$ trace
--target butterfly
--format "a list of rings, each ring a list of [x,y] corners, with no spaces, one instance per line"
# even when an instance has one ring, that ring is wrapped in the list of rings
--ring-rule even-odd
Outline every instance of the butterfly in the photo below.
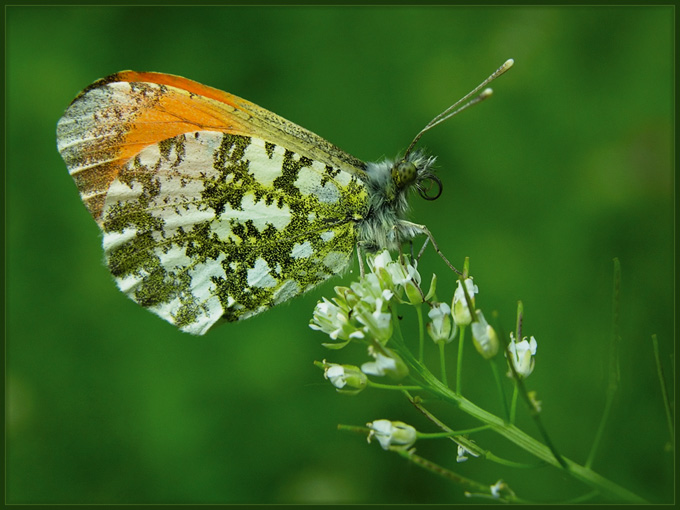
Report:
[[[242,98],[182,77],[162,73],[124,71],[96,81],[77,96],[57,123],[57,145],[84,203],[102,231],[106,264],[122,293],[187,333],[203,335],[218,323],[247,319],[309,290],[348,267],[354,251],[394,250],[418,234],[425,234],[437,246],[427,228],[406,220],[409,191],[413,189],[426,199],[438,198],[442,187],[432,168],[435,158],[413,149],[424,132],[491,94],[490,88],[464,103],[514,64],[511,59],[462,99],[433,119],[416,137],[401,158],[373,163],[363,162],[311,132]]]

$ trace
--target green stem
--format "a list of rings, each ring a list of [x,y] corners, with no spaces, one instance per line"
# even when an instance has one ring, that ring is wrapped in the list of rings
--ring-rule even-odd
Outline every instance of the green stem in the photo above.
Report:
[[[423,362],[424,356],[424,325],[422,309],[422,305],[415,306],[418,319],[419,333],[419,356],[418,358],[420,362]]]
[[[462,386],[462,365],[464,346],[465,332],[466,328],[465,324],[458,327],[460,331],[459,336],[458,354],[457,358],[456,381],[455,392],[459,395],[461,394]]]
[[[528,463],[522,463],[502,458],[497,456],[490,452],[486,452],[485,459],[496,463],[502,465],[514,468],[529,469],[534,469],[544,464],[542,462],[530,464]]]
[[[560,457],[560,462],[555,456],[551,448],[533,438],[514,425],[506,422],[499,417],[479,407],[444,385],[424,366],[413,357],[408,350],[403,349],[402,353],[406,362],[410,364],[413,370],[418,373],[428,387],[428,390],[442,399],[456,405],[460,410],[486,424],[495,432],[504,437],[537,458],[549,464],[563,469],[573,477],[590,486],[609,498],[624,502],[637,503],[642,503],[646,501],[627,489],[614,483],[588,468],[580,465],[564,457]]]
[[[614,258],[614,273],[612,307],[612,334],[610,340],[608,373],[608,383],[605,400],[604,408],[585,466],[589,468],[593,462],[604,432],[606,424],[610,415],[614,398],[618,388],[620,376],[619,369],[619,358],[618,354],[620,341],[620,298],[621,276],[621,268],[618,258]]]
[[[492,495],[490,486],[486,485],[480,483],[464,477],[437,464],[417,455],[411,450],[402,449],[393,449],[391,450],[420,467],[449,481],[451,481],[462,487],[468,492],[476,494],[485,495],[491,497]],[[496,501],[521,502],[514,494],[507,494],[503,493]]]
[[[490,427],[486,425],[476,428],[457,431],[452,430],[437,418],[423,406],[419,398],[415,398],[405,392],[411,403],[431,421],[443,430],[451,440],[464,447],[475,456],[480,456],[490,461],[511,467],[522,468],[536,468],[543,463],[535,464],[520,463],[499,457],[487,450],[484,450],[470,440],[466,435],[471,433],[489,429]]]
[[[426,433],[418,432],[417,435],[418,439],[432,439],[447,438],[460,435],[465,435],[475,433],[483,430],[487,430],[489,427],[485,425],[481,426],[467,429],[457,430],[452,430],[444,432],[436,433]]]
[[[653,348],[657,372],[659,379],[660,386],[662,397],[664,404],[671,445],[674,450],[674,436],[675,438],[671,407],[666,387],[664,374],[660,358],[658,342],[656,334],[655,333],[652,337]]]
[[[381,383],[377,383],[368,379],[368,386],[373,388],[389,390],[406,391],[422,391],[424,387],[420,386],[416,386],[394,385]]]
[[[496,383],[499,396],[503,408],[507,419],[510,419],[510,412],[507,401],[504,394],[503,387],[500,374],[497,365],[492,358],[489,362]]]
[[[446,368],[445,345],[445,341],[438,341],[437,343],[439,348],[440,366],[441,381],[448,387]]]
[[[515,422],[516,416],[517,404],[519,392],[517,384],[513,384],[513,393],[511,402],[510,417],[509,421],[514,424]]]

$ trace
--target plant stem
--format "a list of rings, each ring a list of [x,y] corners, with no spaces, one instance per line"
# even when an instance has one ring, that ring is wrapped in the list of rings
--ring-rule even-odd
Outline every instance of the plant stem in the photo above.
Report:
[[[674,437],[675,437],[673,424],[673,420],[671,406],[666,388],[665,379],[660,357],[657,337],[655,333],[652,337],[653,348],[656,366],[660,384],[660,388],[664,404],[668,427],[669,429],[669,437],[672,448],[674,449]]]
[[[441,381],[448,387],[446,368],[445,345],[444,341],[437,342],[439,348],[440,366]]]
[[[561,456],[562,466],[549,447],[533,438],[512,424],[507,423],[499,417],[479,407],[444,385],[424,366],[413,357],[408,350],[401,350],[405,359],[424,381],[429,391],[443,399],[454,404],[465,413],[488,425],[492,430],[539,459],[556,467],[562,468],[573,477],[596,489],[602,494],[617,501],[633,503],[644,503],[645,500],[627,489],[618,485],[586,467],[582,466],[567,458]]]
[[[462,361],[463,357],[464,345],[465,332],[466,326],[462,324],[459,328],[459,340],[457,362],[456,379],[456,383],[455,390],[456,394],[460,395],[462,388]]]
[[[419,327],[418,329],[419,333],[419,361],[423,362],[424,358],[424,327],[423,320],[422,305],[415,306],[418,319],[418,323]]]

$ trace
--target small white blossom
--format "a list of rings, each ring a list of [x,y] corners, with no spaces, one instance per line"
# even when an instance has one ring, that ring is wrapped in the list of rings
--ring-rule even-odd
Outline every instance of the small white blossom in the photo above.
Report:
[[[411,447],[415,442],[417,438],[417,431],[411,426],[399,421],[393,421],[382,419],[366,424],[371,429],[367,438],[369,444],[373,438],[377,439],[384,450],[388,450],[391,447],[397,447],[406,449]]]
[[[362,302],[368,305],[374,306],[377,299],[381,299],[385,302],[392,298],[392,291],[382,286],[380,281],[376,275],[372,273],[369,273],[359,280],[352,283],[351,286],[351,290],[356,296],[357,302]],[[352,302],[350,306],[356,306],[357,303]]]
[[[334,303],[323,297],[323,300],[316,305],[310,325],[311,329],[319,330],[329,335],[332,340],[339,340],[348,341],[352,338],[363,338],[363,333],[356,323],[350,319],[349,309],[344,304],[341,299],[336,299]]]
[[[508,348],[512,356],[512,361],[519,377],[526,378],[533,372],[535,362],[533,357],[536,353],[537,346],[537,342],[532,335],[528,341],[526,337],[521,341],[517,342],[513,333],[511,333]],[[514,377],[511,368],[508,373],[508,377]]]
[[[423,298],[422,293],[419,288],[421,277],[414,265],[407,262],[398,260],[392,262],[389,252],[386,250],[372,258],[368,257],[368,262],[372,272],[384,287],[393,290],[400,295],[404,289],[411,304],[423,303]]]
[[[324,373],[324,377],[328,380],[339,390],[347,387],[352,388],[357,391],[351,391],[357,393],[365,388],[367,384],[367,377],[358,367],[350,365],[343,365],[332,363],[325,363]]]
[[[505,490],[509,491],[509,487],[502,479],[497,481],[494,485],[490,486],[490,489],[492,497],[496,499],[500,498],[501,492]]]
[[[392,334],[392,314],[385,311],[388,307],[384,306],[385,301],[382,297],[378,297],[375,301],[372,306],[365,303],[360,303],[354,308],[356,320],[364,326],[363,331],[382,343],[387,342]]]
[[[404,362],[397,354],[390,350],[385,348],[383,352],[378,351],[369,345],[369,355],[373,356],[376,361],[363,363],[360,370],[368,375],[381,376],[387,375],[396,380],[401,379],[408,374],[408,368]]]
[[[491,359],[497,354],[499,347],[499,342],[495,331],[487,322],[481,310],[477,309],[476,311],[477,321],[471,323],[471,327],[473,342],[478,352],[486,359]]]
[[[433,303],[432,307],[428,313],[428,317],[432,320],[427,325],[427,331],[434,342],[443,341],[447,343],[453,340],[455,333],[455,325],[452,325],[451,310],[447,303]]]
[[[468,456],[468,454],[474,457],[479,457],[479,454],[472,451],[459,444],[457,448],[457,457],[456,461],[459,463],[464,462],[468,460],[467,454]]]
[[[453,315],[454,322],[458,325],[469,325],[472,320],[470,312],[462,285],[461,280],[458,280],[456,290],[454,294],[452,305]],[[464,284],[471,301],[474,306],[475,296],[478,292],[478,288],[474,283],[472,277],[464,279]]]
[[[373,258],[368,260],[369,265],[373,271],[379,268],[386,268],[388,264],[392,262],[390,254],[388,250],[384,250],[377,254]]]

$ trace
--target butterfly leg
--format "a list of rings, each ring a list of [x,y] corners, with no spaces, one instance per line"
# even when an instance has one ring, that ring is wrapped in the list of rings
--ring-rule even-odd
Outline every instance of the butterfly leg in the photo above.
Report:
[[[429,230],[425,225],[420,225],[404,220],[400,221],[400,225],[404,226],[417,231],[426,236],[429,241],[431,242],[435,252],[439,255],[449,268],[457,274],[462,275],[463,273],[454,267],[448,260],[441,251],[438,246],[432,234]],[[425,243],[419,254],[419,258],[424,249],[427,243]]]
[[[419,261],[423,254],[427,245],[429,244],[430,238],[428,237],[427,236],[419,252],[416,260],[418,260]]]

